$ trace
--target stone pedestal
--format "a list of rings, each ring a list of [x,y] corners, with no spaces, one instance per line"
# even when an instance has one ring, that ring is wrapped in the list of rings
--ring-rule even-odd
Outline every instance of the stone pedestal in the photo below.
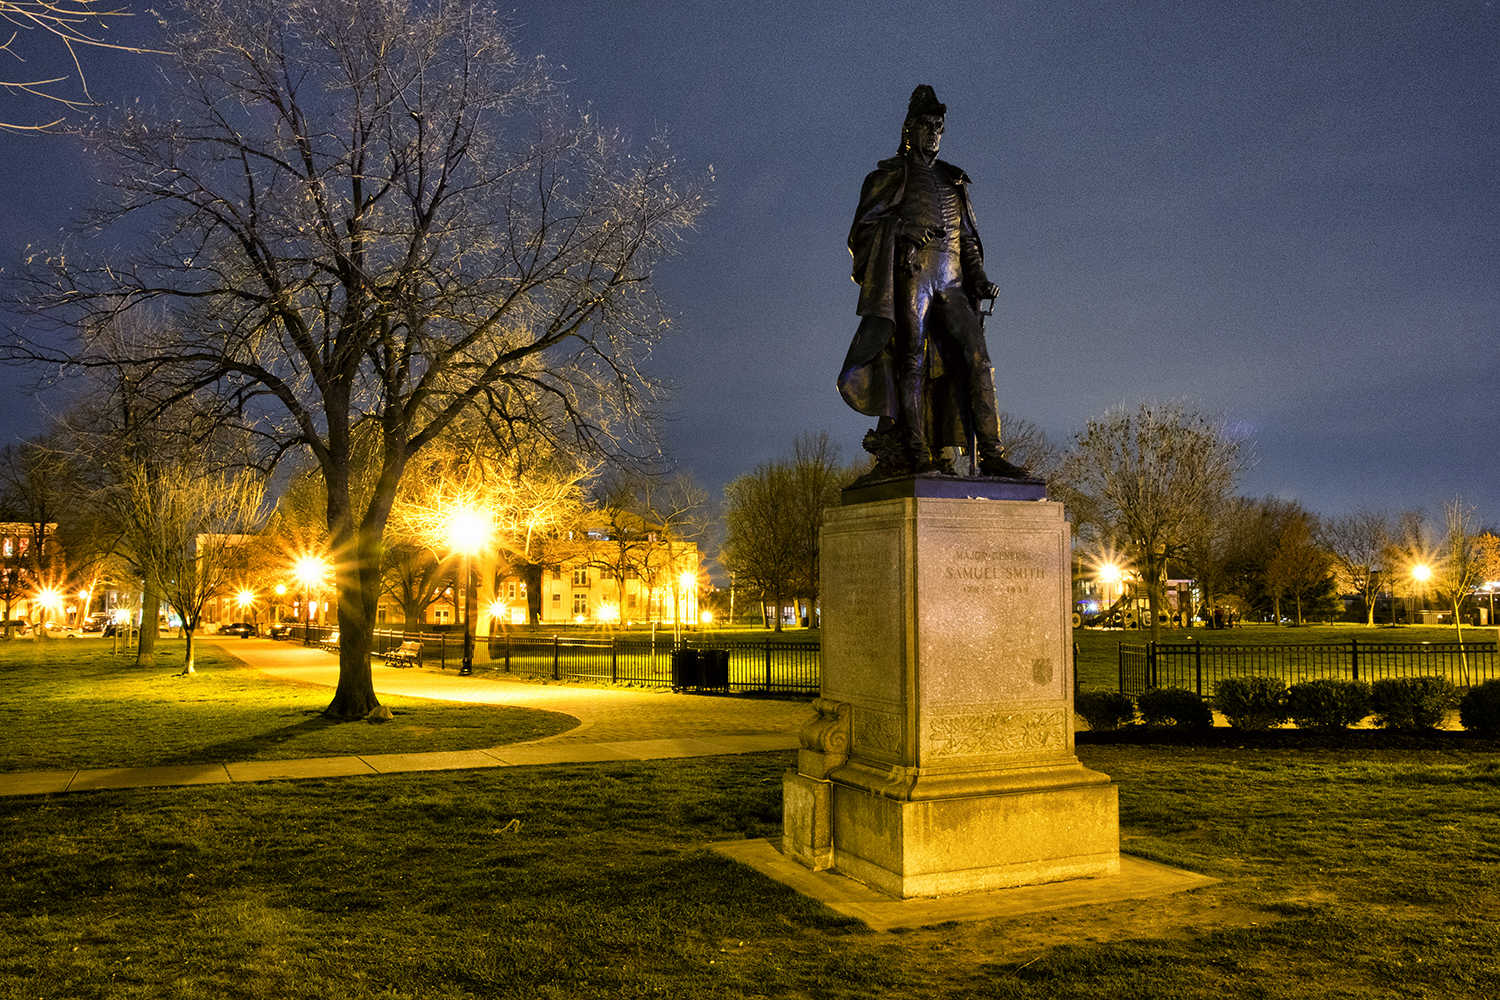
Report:
[[[1118,791],[1107,776],[1084,768],[1074,754],[1072,696],[1070,538],[1061,503],[926,495],[917,479],[906,493],[828,510],[822,533],[823,675],[818,714],[803,730],[798,768],[785,779],[784,851],[814,870],[833,868],[900,898],[950,894],[1118,873]],[[967,492],[984,496],[981,483]]]

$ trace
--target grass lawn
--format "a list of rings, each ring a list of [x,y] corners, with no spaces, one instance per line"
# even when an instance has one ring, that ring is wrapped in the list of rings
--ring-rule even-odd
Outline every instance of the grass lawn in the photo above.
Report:
[[[1231,629],[1213,630],[1203,628],[1162,630],[1162,643],[1188,643],[1198,641],[1204,644],[1243,645],[1346,643],[1351,639],[1372,642],[1412,643],[1457,641],[1454,626],[1429,626],[1371,627],[1355,624],[1315,625],[1294,628],[1253,624]],[[1150,631],[1135,630],[1081,628],[1072,630],[1077,649],[1077,673],[1081,686],[1114,689],[1118,688],[1118,649],[1121,644],[1142,646],[1149,641]],[[1497,637],[1496,628],[1466,628],[1462,630],[1465,642],[1495,642]]]
[[[779,834],[781,776],[793,754],[494,770],[0,800],[6,856],[0,886],[0,997],[347,998],[467,997],[896,998],[1494,998],[1500,991],[1500,752],[1439,744],[1360,757],[1345,751],[1080,745],[1080,758],[1118,780],[1127,850],[1225,880],[1207,889],[1150,900],[879,935],[703,848],[714,841]]]
[[[577,720],[559,714],[520,709],[382,696],[397,718],[386,723],[336,722],[321,715],[333,695],[329,688],[272,679],[205,644],[196,647],[197,675],[178,677],[183,654],[182,640],[160,639],[155,665],[138,668],[130,656],[111,654],[108,639],[15,639],[0,645],[0,772],[285,759],[349,754],[422,752],[483,748],[539,738],[573,728]]]

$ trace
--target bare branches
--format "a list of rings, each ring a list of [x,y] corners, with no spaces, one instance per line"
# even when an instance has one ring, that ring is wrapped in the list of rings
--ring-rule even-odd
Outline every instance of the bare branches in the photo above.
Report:
[[[1057,474],[1057,483],[1078,521],[1092,524],[1120,545],[1128,546],[1149,590],[1154,639],[1167,559],[1178,556],[1196,532],[1203,530],[1225,501],[1249,460],[1243,443],[1226,434],[1222,421],[1211,421],[1177,403],[1144,403],[1133,411],[1122,406],[1087,424],[1085,431],[1077,435]]]
[[[704,200],[658,143],[634,154],[621,139],[565,108],[542,69],[518,59],[502,17],[477,4],[405,0],[278,0],[275,14],[222,0],[182,0],[168,32],[169,114],[131,110],[80,131],[113,168],[114,205],[93,221],[104,233],[121,224],[148,237],[129,253],[89,254],[87,243],[33,263],[22,298],[54,327],[84,332],[64,347],[40,332],[5,349],[11,359],[124,369],[164,400],[213,393],[271,455],[310,452],[327,484],[330,543],[349,560],[339,570],[345,659],[361,656],[357,638],[375,608],[379,541],[409,463],[456,429],[485,428],[493,452],[505,455],[537,441],[598,455],[642,443],[656,387],[641,365],[667,324],[650,278],[696,218]],[[142,309],[158,309],[170,318],[148,349],[120,356],[90,333]]]
[[[78,49],[84,47],[111,49],[136,53],[148,51],[142,48],[110,42],[103,37],[108,19],[132,16],[123,6],[106,6],[95,0],[0,0],[0,19],[14,26],[8,33],[0,26],[0,54],[11,56],[20,63],[27,62],[20,44],[23,32],[43,32],[64,49],[77,77],[81,98],[67,98],[53,88],[69,79],[69,74],[28,79],[0,77],[0,88],[49,100],[74,110],[94,104]],[[20,132],[49,130],[62,122],[60,117],[50,122],[27,125],[0,119],[0,130]]]

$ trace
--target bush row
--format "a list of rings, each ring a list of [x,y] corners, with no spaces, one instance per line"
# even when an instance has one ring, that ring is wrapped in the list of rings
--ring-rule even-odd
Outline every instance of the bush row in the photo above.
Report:
[[[1464,729],[1500,732],[1500,680],[1487,681],[1470,689],[1460,700],[1452,683],[1440,676],[1380,679],[1371,684],[1347,680],[1321,679],[1287,686],[1282,679],[1271,677],[1229,678],[1219,682],[1212,704],[1237,729],[1266,729],[1292,720],[1299,728],[1346,728],[1374,715],[1376,724],[1384,728],[1416,729],[1440,727],[1447,710],[1457,704]],[[1145,692],[1136,700],[1118,691],[1083,691],[1075,697],[1075,710],[1093,730],[1114,730],[1139,718],[1147,726],[1201,729],[1212,726],[1210,703],[1191,691],[1179,688],[1160,688]]]

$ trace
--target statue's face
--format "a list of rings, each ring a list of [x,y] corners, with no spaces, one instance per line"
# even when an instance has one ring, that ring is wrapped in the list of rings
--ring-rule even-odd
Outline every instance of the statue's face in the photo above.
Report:
[[[922,153],[931,156],[936,155],[939,149],[941,137],[945,130],[944,118],[940,116],[921,116],[912,122],[909,132],[913,147]]]

